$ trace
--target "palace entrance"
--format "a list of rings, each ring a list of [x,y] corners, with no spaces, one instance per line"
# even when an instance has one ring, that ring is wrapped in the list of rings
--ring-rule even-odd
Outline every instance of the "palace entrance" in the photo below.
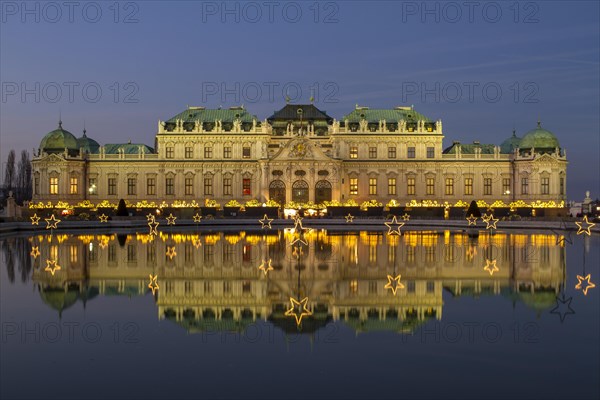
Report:
[[[305,203],[309,201],[309,186],[307,182],[303,180],[298,180],[293,183],[292,190],[292,201],[301,203]]]
[[[270,183],[269,189],[269,199],[277,202],[283,207],[286,201],[286,190],[285,183],[280,180],[275,180]]]
[[[315,203],[319,204],[325,201],[332,201],[332,188],[331,183],[325,180],[321,180],[316,183],[315,188]]]

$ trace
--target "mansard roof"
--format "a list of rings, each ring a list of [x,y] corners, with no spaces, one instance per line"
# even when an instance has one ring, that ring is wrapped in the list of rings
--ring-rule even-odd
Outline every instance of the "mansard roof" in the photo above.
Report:
[[[256,116],[249,113],[243,106],[226,108],[210,109],[203,107],[192,107],[188,106],[188,108],[166,121],[168,123],[174,123],[178,120],[183,120],[183,122],[193,122],[197,121],[204,122],[215,122],[215,120],[220,120],[225,123],[234,121],[238,119],[243,123],[246,122],[251,123],[254,119],[258,120]]]
[[[303,120],[325,121],[329,124],[333,122],[333,118],[326,114],[326,111],[320,110],[312,104],[287,104],[283,108],[277,111],[267,119],[270,124],[273,121],[282,121],[299,120],[301,115]]]
[[[383,120],[387,122],[396,122],[400,120],[404,120],[407,122],[416,122],[420,120],[428,122],[432,122],[429,118],[420,113],[415,111],[412,107],[398,107],[391,109],[372,109],[368,107],[362,107],[356,106],[356,108],[350,113],[342,118],[342,123],[346,120],[351,123],[355,122],[359,122],[364,119],[371,123],[377,123]]]
[[[458,145],[459,147],[460,145],[462,154],[475,154],[475,148],[481,148],[481,154],[494,154],[494,148],[497,146],[493,144],[481,144],[477,143],[469,144],[462,144],[459,142],[454,142],[451,146],[443,150],[443,154],[456,154]]]
[[[105,154],[117,154],[121,148],[125,154],[138,154],[139,152],[140,146],[143,147],[146,154],[150,153],[154,153],[154,149],[144,144],[128,143],[123,144],[105,144],[104,149]]]

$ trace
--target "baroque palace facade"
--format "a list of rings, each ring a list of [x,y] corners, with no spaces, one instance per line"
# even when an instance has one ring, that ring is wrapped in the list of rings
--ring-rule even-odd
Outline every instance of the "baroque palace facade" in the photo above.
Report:
[[[106,200],[114,203],[118,200],[160,202],[215,200],[224,204],[231,200],[246,201],[253,199],[264,202],[270,199],[282,204],[292,201],[297,203],[354,200],[358,203],[374,199],[385,204],[391,200],[405,202],[425,200],[454,203],[459,201],[484,200],[490,204],[498,200],[509,203],[515,200],[560,202],[566,200],[566,151],[561,148],[555,135],[539,126],[519,138],[514,134],[499,145],[478,143],[464,144],[456,142],[444,149],[442,120],[433,121],[410,107],[379,109],[358,106],[339,121],[310,104],[288,104],[262,122],[243,107],[211,109],[192,107],[165,121],[159,121],[154,147],[143,144],[125,143],[100,145],[84,133],[78,138],[60,126],[44,137],[33,160],[34,202],[65,201],[72,204],[86,200],[97,203]]]

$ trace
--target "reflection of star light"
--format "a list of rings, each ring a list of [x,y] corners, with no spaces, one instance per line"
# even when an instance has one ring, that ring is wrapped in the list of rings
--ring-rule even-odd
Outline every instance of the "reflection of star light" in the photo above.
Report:
[[[266,213],[263,218],[264,219],[258,220],[261,224],[261,227],[262,229],[266,228],[271,229],[271,222],[274,220],[267,217],[269,216]]]
[[[197,250],[200,246],[201,248],[201,241],[198,237],[198,239],[194,239],[192,242],[192,243],[196,248]]]
[[[197,212],[193,217],[193,221],[196,223],[200,223],[201,221],[202,216],[200,216]]]
[[[300,325],[303,317],[312,315],[312,312],[307,308],[308,296],[299,301],[291,296],[290,298],[291,307],[285,312],[284,316],[294,316],[298,326]]]
[[[31,249],[30,255],[35,259],[40,255],[39,246],[32,246],[32,251]]]
[[[590,223],[588,220],[587,214],[581,222],[577,221],[575,223],[579,228],[577,234],[578,235],[584,233],[589,236],[591,236],[591,232],[590,229],[597,224],[593,223]]]
[[[46,229],[57,229],[57,224],[62,221],[57,219],[56,219],[54,215],[53,213],[50,218],[45,219],[46,223],[47,221],[47,225]]]
[[[398,223],[396,215],[395,217],[394,215],[391,222],[387,222],[383,223],[388,227],[388,235],[395,235],[393,234],[401,235],[400,229],[404,224],[403,222],[399,222]],[[392,226],[396,227],[394,230]]]
[[[489,273],[491,277],[494,273],[499,271],[499,269],[497,266],[497,261],[496,259],[492,260],[486,259],[486,264],[484,268],[483,269]]]
[[[108,245],[108,241],[110,241],[106,238],[104,238],[100,241],[99,246],[103,249],[105,249]]]
[[[407,213],[405,213],[402,217],[403,220],[405,221],[409,221],[410,219],[410,215]]]
[[[104,214],[103,214],[98,217],[101,223],[106,223],[108,220],[108,216]]]
[[[170,215],[166,218],[168,226],[169,225],[175,225],[175,219],[176,221],[177,217],[173,216],[171,212]]]
[[[476,225],[477,217],[475,217],[472,213],[470,216],[465,219],[468,221],[468,222],[469,227],[471,225]]]
[[[175,250],[175,246],[167,246],[166,256],[169,257],[170,260],[172,260],[177,254]]]
[[[30,217],[32,225],[39,225],[39,222],[41,218],[37,216],[36,212],[32,217]]]
[[[264,259],[258,268],[263,271],[264,275],[267,275],[268,272],[273,270],[272,264],[272,260],[270,259],[269,259],[267,264],[265,267],[265,261]]]
[[[293,246],[297,243],[302,243],[300,244],[308,245],[308,242],[305,240],[304,235],[304,234],[300,232],[296,234],[295,235],[295,236],[291,243],[292,247]]]
[[[572,297],[566,298],[563,292],[561,298],[556,297],[556,303],[557,303],[556,307],[551,310],[550,313],[559,315],[561,322],[562,323],[567,315],[571,314],[575,314],[575,311],[571,307]]]
[[[475,246],[470,246],[467,250],[466,254],[471,260],[476,254],[477,256],[477,250]]]
[[[45,269],[45,271],[50,272],[54,277],[55,272],[61,270],[61,267],[58,265],[56,260],[52,260],[48,259],[46,261],[47,265]]]
[[[483,220],[487,223],[486,229],[488,229],[492,228],[497,229],[496,224],[499,220],[499,219],[494,218],[493,214],[490,214],[487,220]]]
[[[159,291],[159,286],[157,282],[157,275],[154,275],[150,274],[149,277],[150,281],[148,285],[148,288],[150,288],[152,292],[153,296],[158,289]]]
[[[160,223],[154,220],[153,220],[147,224],[150,228],[150,230],[149,234],[152,235],[157,235],[158,233],[157,228],[159,224]]]
[[[297,246],[293,248],[292,256],[294,257],[297,259],[298,259],[303,255],[303,251],[302,247],[298,246]]]
[[[394,276],[388,274],[387,276],[388,282],[384,287],[386,289],[390,289],[395,296],[398,289],[403,289],[404,285],[400,282],[401,278],[401,274],[399,274],[395,277],[392,277]]]
[[[594,288],[596,285],[592,282],[591,281],[591,276],[592,275],[588,274],[584,277],[579,275],[577,275],[578,284],[574,288],[578,290],[583,290],[584,295],[588,295],[587,294],[588,289]],[[583,283],[586,282],[585,286],[582,286],[582,282]]]
[[[346,219],[346,223],[352,223],[354,218],[355,217],[350,214],[350,213],[344,218]]]

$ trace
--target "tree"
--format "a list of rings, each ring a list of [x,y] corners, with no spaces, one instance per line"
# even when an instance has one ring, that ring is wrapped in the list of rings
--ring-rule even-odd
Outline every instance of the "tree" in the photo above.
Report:
[[[127,216],[129,215],[128,212],[124,199],[120,199],[120,201],[119,201],[116,213],[117,216]]]
[[[478,206],[477,207],[477,203],[474,199],[470,204],[470,205],[467,211],[467,217],[471,216],[472,215],[475,217],[479,218],[481,217],[481,213]]]
[[[31,164],[29,154],[25,149],[21,153],[21,157],[17,169],[17,173],[15,185],[16,189],[16,200],[19,204],[27,200],[31,200],[32,196],[31,168]]]
[[[4,190],[6,195],[8,195],[8,192],[14,189],[16,176],[15,175],[15,152],[13,148],[9,153],[6,165],[4,181]]]

